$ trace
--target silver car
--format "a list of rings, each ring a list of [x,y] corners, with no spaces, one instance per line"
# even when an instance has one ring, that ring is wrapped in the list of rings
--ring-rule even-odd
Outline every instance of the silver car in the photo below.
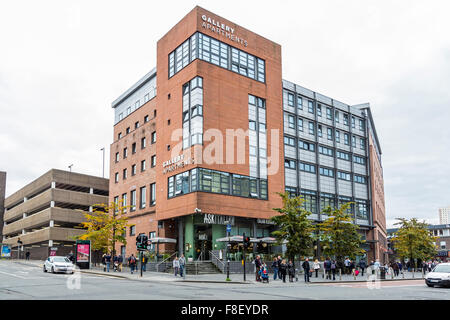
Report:
[[[53,256],[48,258],[47,259],[44,263],[43,268],[44,273],[45,272],[50,271],[53,273],[61,272],[68,273],[74,273],[75,267],[72,263],[67,257],[59,256]]]
[[[434,287],[435,285],[442,286],[450,286],[450,263],[440,263],[430,272],[426,275],[425,279],[425,283],[430,287]]]

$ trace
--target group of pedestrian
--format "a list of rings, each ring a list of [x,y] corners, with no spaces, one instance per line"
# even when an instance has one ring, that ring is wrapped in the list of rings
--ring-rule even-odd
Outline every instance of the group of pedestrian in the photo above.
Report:
[[[183,254],[181,254],[181,255],[178,259],[178,256],[175,257],[173,261],[173,266],[175,278],[178,274],[179,272],[180,276],[182,278],[185,271],[185,268],[186,262],[185,258]]]

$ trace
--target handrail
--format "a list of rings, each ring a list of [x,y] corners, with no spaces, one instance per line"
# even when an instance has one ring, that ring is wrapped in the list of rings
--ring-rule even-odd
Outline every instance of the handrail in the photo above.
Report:
[[[200,255],[198,257],[194,262],[195,270],[196,271],[196,275],[198,275],[198,263],[201,257],[203,256],[204,252],[205,251],[201,251]]]
[[[162,261],[156,265],[156,271],[159,272],[159,266],[163,263],[167,263],[167,260],[171,259],[173,256],[178,254],[177,250],[176,252],[175,252],[170,256]]]
[[[214,259],[216,260],[222,264],[222,268],[221,269],[222,273],[225,273],[225,263],[221,260],[211,251],[209,251],[209,253],[212,257],[216,258]],[[213,260],[212,258],[211,260]]]

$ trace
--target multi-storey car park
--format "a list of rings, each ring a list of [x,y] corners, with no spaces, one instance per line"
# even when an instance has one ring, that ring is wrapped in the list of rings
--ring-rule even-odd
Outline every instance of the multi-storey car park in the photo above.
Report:
[[[74,237],[86,232],[80,228],[80,224],[85,221],[84,212],[92,211],[94,206],[108,203],[108,194],[109,180],[93,176],[53,169],[9,196],[5,200],[5,206],[3,232],[3,243],[12,246],[12,258],[17,258],[18,251],[23,259],[26,252],[30,252],[30,259],[45,259],[49,256],[51,248],[56,248],[56,255],[66,255],[71,251],[75,252],[75,242]],[[20,238],[22,245],[17,244]]]
[[[282,79],[281,46],[200,7],[196,7],[157,42],[157,66],[112,103],[114,111],[114,141],[111,146],[110,185],[110,200],[130,207],[127,215],[132,226],[126,230],[128,245],[115,248],[125,256],[136,252],[134,237],[143,232],[149,236],[176,239],[177,243],[160,245],[160,251],[183,253],[191,259],[208,259],[226,245],[216,239],[226,236],[226,224],[231,224],[231,235],[249,235],[254,238],[269,237],[275,227],[269,220],[275,213],[274,208],[282,206],[277,191],[305,197],[305,207],[313,213],[311,219],[318,222],[326,218],[320,211],[326,206],[352,202],[351,213],[366,241],[367,259],[384,261],[387,251],[383,177],[380,147],[369,104],[350,106]],[[254,252],[269,253],[270,247],[262,243],[251,245]],[[231,250],[235,257],[240,256],[236,244]]]

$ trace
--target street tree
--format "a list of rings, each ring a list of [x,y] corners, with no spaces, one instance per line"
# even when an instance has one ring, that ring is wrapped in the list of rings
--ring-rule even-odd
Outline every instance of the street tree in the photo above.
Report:
[[[312,252],[314,241],[313,233],[314,229],[312,221],[308,218],[312,213],[303,208],[304,199],[299,196],[291,198],[290,199],[288,191],[284,193],[278,193],[282,199],[283,207],[272,209],[281,214],[272,217],[271,220],[279,227],[272,234],[277,240],[278,245],[285,243],[287,250],[286,254],[293,262],[296,255],[301,256],[309,256]]]
[[[417,260],[423,261],[435,256],[437,252],[435,242],[437,238],[431,235],[427,227],[429,225],[424,222],[426,221],[421,222],[416,218],[412,218],[409,220],[405,218],[397,218],[398,222],[394,224],[400,226],[397,232],[393,233],[392,242],[396,253],[403,261],[406,257],[412,264],[412,266],[415,270]]]
[[[358,232],[358,226],[353,223],[353,217],[348,211],[348,210],[352,203],[348,202],[336,208],[332,208],[329,206],[321,212],[329,217],[321,223],[318,224],[320,242],[323,253],[329,257],[333,257],[342,265],[344,258],[348,257],[353,260],[358,255],[362,255],[366,252],[360,247],[365,241]]]
[[[92,249],[104,252],[112,252],[113,256],[115,255],[115,246],[116,242],[126,245],[126,239],[124,231],[127,226],[129,228],[128,219],[125,215],[128,207],[122,205],[122,202],[114,203],[114,202],[108,205],[104,204],[95,205],[92,212],[84,212],[84,214],[86,221],[81,223],[82,228],[86,229],[85,233],[76,237],[76,239],[83,240],[91,240]]]

